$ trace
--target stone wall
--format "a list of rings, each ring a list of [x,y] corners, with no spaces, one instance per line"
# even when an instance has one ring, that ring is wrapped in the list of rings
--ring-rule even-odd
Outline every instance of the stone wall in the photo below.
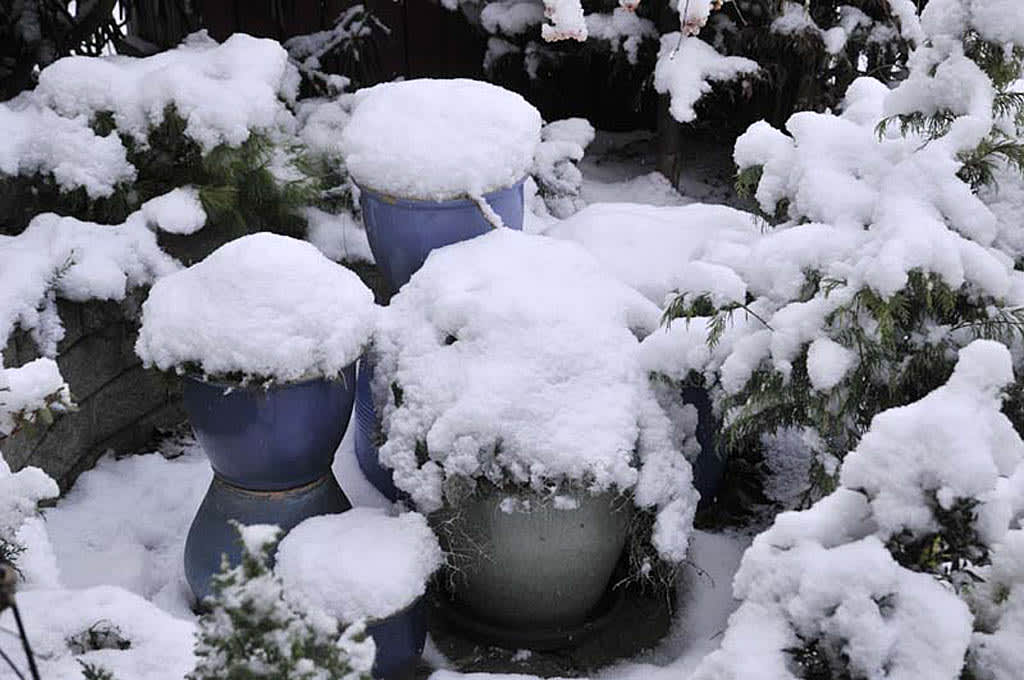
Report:
[[[49,427],[36,426],[18,431],[6,439],[0,439],[0,448],[12,469],[33,465],[41,468],[58,481],[62,491],[66,491],[80,474],[91,467],[107,450],[119,453],[139,451],[153,443],[159,428],[169,428],[185,420],[178,380],[144,368],[134,352],[139,308],[146,291],[136,291],[123,303],[97,301],[84,303],[58,301],[58,309],[65,328],[65,337],[59,345],[57,362],[78,406],[78,411],[58,417]],[[18,331],[12,336],[3,351],[6,366],[18,366],[38,357],[36,346],[27,333]]]

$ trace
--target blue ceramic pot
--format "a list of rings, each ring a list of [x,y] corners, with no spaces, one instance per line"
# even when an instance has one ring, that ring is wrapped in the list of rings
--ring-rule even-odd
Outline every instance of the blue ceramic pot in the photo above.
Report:
[[[377,650],[372,671],[374,677],[385,680],[402,680],[414,677],[425,643],[427,628],[427,608],[422,597],[405,609],[381,621],[367,625],[367,632],[374,640]]]
[[[360,187],[360,205],[369,243],[377,264],[395,293],[421,267],[431,250],[481,235],[493,229],[475,202],[468,199],[429,201],[391,197]],[[484,195],[486,200],[508,228],[521,230],[524,218],[523,179],[516,184]]]
[[[316,380],[270,387],[234,387],[187,377],[184,383],[184,404],[198,440],[210,460],[215,476],[189,531],[185,549],[185,567],[188,583],[199,602],[209,594],[212,575],[220,570],[221,556],[226,554],[234,565],[240,561],[240,546],[228,520],[236,520],[244,524],[277,524],[286,532],[308,517],[345,511],[351,506],[331,472],[334,455],[347,429],[354,400],[355,370],[353,363],[337,380]]]
[[[186,376],[183,391],[184,404],[197,438],[207,455],[216,474],[230,484],[247,489],[269,491],[294,488],[311,483],[330,470],[334,454],[347,428],[354,401],[355,367],[352,363],[337,380],[313,380],[263,389],[259,386],[240,388]]]
[[[185,575],[192,591],[199,603],[211,594],[212,576],[220,571],[222,555],[226,555],[232,565],[240,564],[241,549],[236,532],[228,523],[232,519],[245,524],[276,524],[286,533],[309,517],[340,513],[350,509],[351,505],[332,474],[327,473],[312,483],[298,488],[279,491],[252,491],[230,485],[219,477],[215,476],[190,528],[185,547]]]
[[[392,198],[368,189],[361,189],[360,202],[364,223],[375,260],[393,292],[399,290],[421,266],[433,249],[470,239],[488,232],[493,228],[486,220],[475,202],[467,199],[450,200],[441,202]],[[374,439],[377,426],[377,418],[370,388],[373,371],[372,360],[367,354],[359,362],[355,408],[356,416],[355,451],[360,468],[369,481],[389,500],[396,500],[399,494],[392,480],[391,470],[380,465]],[[485,199],[501,218],[507,228],[522,230],[524,218],[523,179],[512,186],[486,194]]]

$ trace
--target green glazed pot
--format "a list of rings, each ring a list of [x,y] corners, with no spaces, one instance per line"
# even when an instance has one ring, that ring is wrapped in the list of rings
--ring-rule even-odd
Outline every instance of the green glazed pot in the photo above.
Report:
[[[530,492],[504,490],[483,483],[477,491],[456,505],[435,513],[432,519],[450,556],[447,584],[451,600],[480,620],[507,629],[567,629],[583,624],[607,592],[611,576],[622,554],[628,536],[634,507],[628,498],[612,492],[592,495],[583,491],[559,496],[559,502]]]

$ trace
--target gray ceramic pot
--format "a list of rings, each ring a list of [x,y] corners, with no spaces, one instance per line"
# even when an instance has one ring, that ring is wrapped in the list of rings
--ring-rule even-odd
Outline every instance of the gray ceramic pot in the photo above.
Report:
[[[577,507],[567,509],[556,507],[554,502],[529,492],[507,492],[490,485],[481,485],[479,490],[454,507],[437,512],[432,518],[446,550],[451,553],[448,586],[452,600],[481,620],[508,629],[528,628],[559,629],[581,625],[605,595],[613,572],[626,544],[634,507],[628,498],[612,493],[593,495],[583,492],[571,496]]]

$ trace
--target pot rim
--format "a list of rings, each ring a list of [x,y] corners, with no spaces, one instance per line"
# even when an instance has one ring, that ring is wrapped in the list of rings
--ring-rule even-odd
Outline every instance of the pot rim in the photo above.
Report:
[[[266,392],[311,384],[319,382],[333,382],[348,383],[345,377],[345,373],[355,368],[358,358],[336,375],[331,377],[321,375],[285,381],[274,378],[265,379],[259,379],[255,376],[250,376],[242,381],[214,376],[208,376],[198,371],[186,369],[181,370],[178,374],[181,379],[234,391],[252,391],[261,390]],[[355,382],[353,378],[353,389]]]
[[[465,193],[439,199],[427,198],[417,198],[405,196],[400,196],[362,184],[356,183],[360,192],[370,194],[382,202],[403,207],[409,207],[428,208],[434,210],[445,210],[469,207],[477,207],[477,203],[470,198]],[[482,195],[485,199],[489,199],[493,196],[500,193],[523,185],[529,175],[525,175],[511,184],[487,190]]]

